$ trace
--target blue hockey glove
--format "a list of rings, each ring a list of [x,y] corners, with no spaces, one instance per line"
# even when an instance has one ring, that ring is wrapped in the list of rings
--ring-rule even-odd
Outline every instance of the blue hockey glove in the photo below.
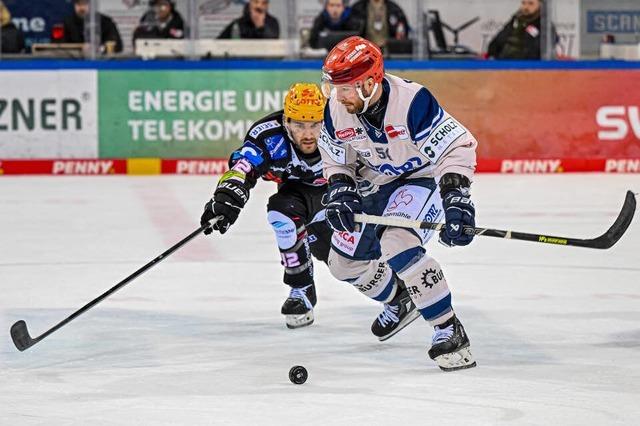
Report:
[[[362,213],[362,199],[352,178],[343,174],[334,175],[329,178],[328,195],[326,211],[326,221],[333,230],[338,231],[343,231],[354,232],[355,228],[355,221],[354,214]]]
[[[440,181],[440,190],[445,212],[445,226],[441,229],[439,237],[440,242],[448,247],[468,245],[474,239],[474,234],[469,235],[463,232],[464,226],[475,227],[475,208],[473,203],[470,198],[469,191],[470,184],[469,179],[459,174],[449,173],[444,175]]]

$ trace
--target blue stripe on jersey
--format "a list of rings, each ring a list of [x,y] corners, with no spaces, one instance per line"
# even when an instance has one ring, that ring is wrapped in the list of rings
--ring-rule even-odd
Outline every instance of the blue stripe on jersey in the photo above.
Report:
[[[328,101],[325,106],[324,113],[324,125],[328,134],[331,138],[335,140],[335,128],[332,121],[330,109],[330,104]]]
[[[444,112],[435,98],[426,88],[422,87],[415,95],[410,105],[407,117],[407,121],[410,134],[413,141],[417,141],[427,136],[433,127],[442,119]]]

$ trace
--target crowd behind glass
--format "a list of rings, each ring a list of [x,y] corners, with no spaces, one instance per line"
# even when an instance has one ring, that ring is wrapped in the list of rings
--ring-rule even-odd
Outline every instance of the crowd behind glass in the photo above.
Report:
[[[301,28],[296,34],[300,40],[300,49],[324,52],[331,49],[341,39],[351,35],[360,35],[378,44],[387,55],[414,55],[428,31],[433,31],[436,40],[443,39],[441,28],[429,27],[412,28],[402,7],[392,0],[324,0],[322,11],[315,17],[310,28]],[[136,40],[147,39],[180,39],[189,38],[189,17],[182,16],[173,0],[148,0],[148,8],[140,18],[130,40],[123,40],[118,27],[112,18],[102,13],[91,13],[91,7],[98,0],[73,0],[73,13],[53,26],[51,32],[51,42],[66,46],[89,43],[87,26],[91,18],[92,28],[96,28],[94,38],[100,54],[114,56],[126,50],[125,42],[135,46]],[[486,52],[473,52],[460,46],[435,43],[429,50],[444,54],[491,59],[541,59],[543,25],[541,0],[514,0],[514,12],[510,19],[490,42]],[[217,36],[218,39],[281,39],[291,35],[283,31],[279,18],[270,13],[269,0],[248,0],[244,6],[242,14],[227,24]],[[0,0],[1,52],[5,54],[31,53],[20,30],[13,22],[10,9]],[[551,38],[557,40],[555,30],[551,27]]]

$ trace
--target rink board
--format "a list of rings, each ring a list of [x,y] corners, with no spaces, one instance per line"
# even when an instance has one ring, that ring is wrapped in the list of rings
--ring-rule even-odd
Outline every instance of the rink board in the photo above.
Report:
[[[223,173],[228,169],[227,159],[171,159],[149,158],[131,158],[129,159],[82,159],[40,160],[0,160],[0,176],[21,175],[171,175],[215,175]],[[628,158],[610,159],[478,159],[476,173],[528,174],[545,174],[583,172],[622,173],[640,173],[640,159]]]

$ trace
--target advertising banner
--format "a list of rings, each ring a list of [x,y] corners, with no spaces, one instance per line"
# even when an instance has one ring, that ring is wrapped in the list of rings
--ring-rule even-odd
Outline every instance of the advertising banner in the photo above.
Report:
[[[318,81],[320,72],[298,71],[263,71],[160,71],[150,72],[128,71],[103,71],[99,75],[100,135],[100,158],[152,157],[177,158],[206,158],[227,157],[233,148],[239,146],[253,121],[271,112],[281,109],[286,90],[294,81]]]
[[[0,158],[5,159],[28,158],[96,158],[98,153],[97,128],[97,102],[96,71],[0,71]]]
[[[537,70],[533,71],[464,71],[402,72],[397,74],[425,85],[437,98],[444,108],[464,124],[479,139],[478,156],[484,159],[503,159],[508,158],[531,159],[576,158],[581,159],[640,158],[640,89],[640,71]]]

